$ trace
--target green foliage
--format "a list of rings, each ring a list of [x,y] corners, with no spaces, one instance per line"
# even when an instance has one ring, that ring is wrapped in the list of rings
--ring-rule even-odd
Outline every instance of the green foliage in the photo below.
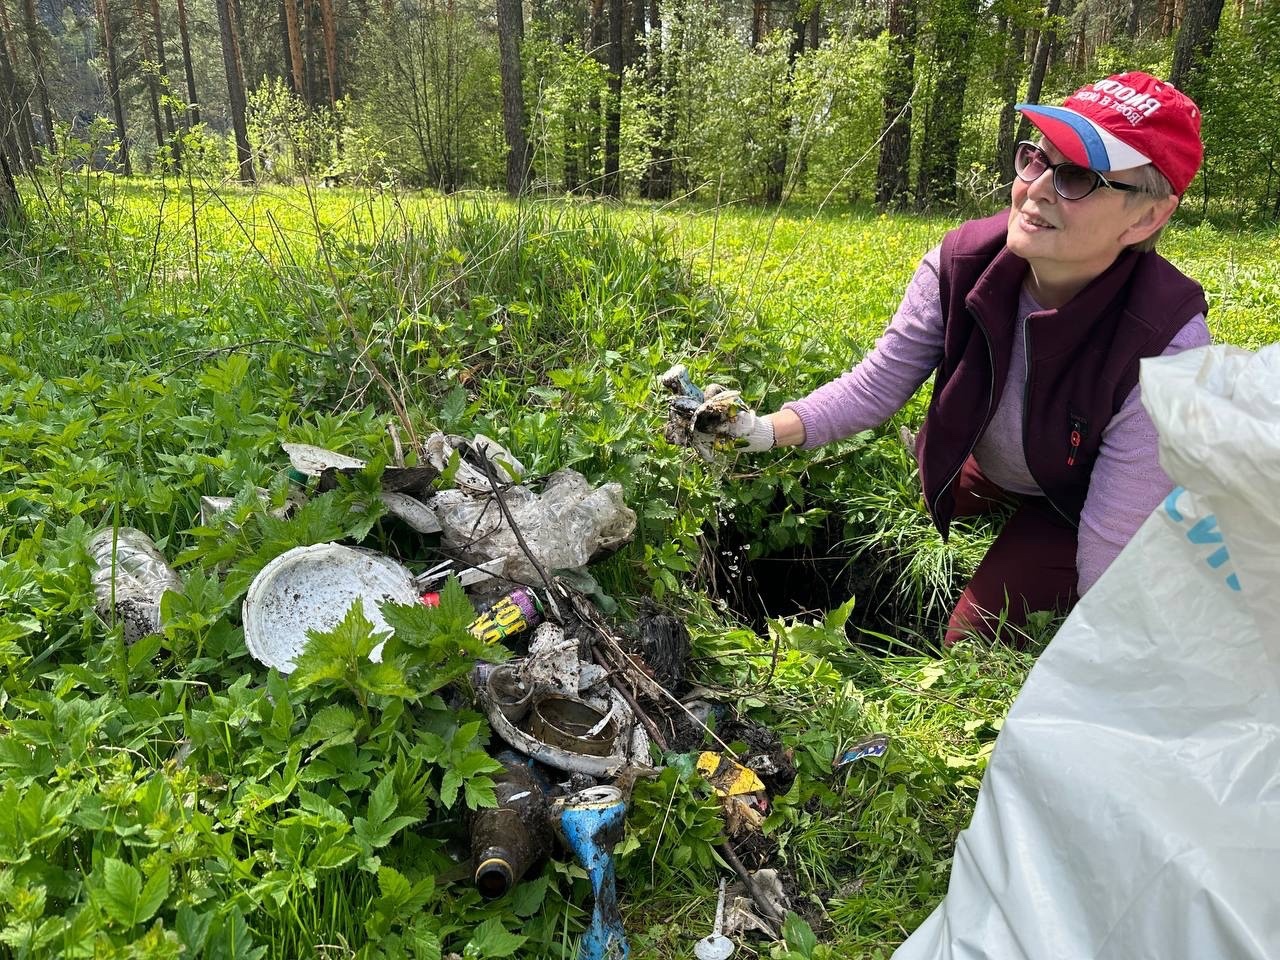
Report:
[[[1255,91],[1273,88],[1280,80],[1280,10],[1274,3],[1263,5],[1244,18],[1225,10],[1205,81],[1203,136],[1207,145],[1205,170],[1190,191],[1190,199],[1198,196],[1206,207],[1211,199],[1226,198],[1244,219],[1280,219],[1280,176],[1276,176],[1280,155],[1280,111],[1273,97],[1258,96]]]
[[[350,125],[366,142],[379,143],[388,165],[409,183],[451,191],[467,186],[498,184],[503,178],[505,150],[502,141],[496,34],[476,27],[478,4],[463,2],[446,4],[394,4],[385,8],[385,15],[369,21],[360,39],[353,85],[357,95],[349,116]]]
[[[265,80],[248,94],[246,121],[250,144],[255,156],[255,168],[261,181],[291,183],[306,177],[317,178],[333,172],[338,162],[338,135],[341,123],[341,111],[336,116],[326,107],[311,108],[291,91],[283,78]]]

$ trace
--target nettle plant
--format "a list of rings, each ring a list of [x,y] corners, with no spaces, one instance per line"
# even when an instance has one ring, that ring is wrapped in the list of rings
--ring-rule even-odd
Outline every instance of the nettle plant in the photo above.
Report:
[[[150,676],[136,661],[123,689],[89,668],[55,667],[50,690],[6,679],[0,763],[6,779],[0,793],[0,903],[4,904],[1,938],[14,956],[283,957],[308,954],[324,943],[362,945],[361,956],[439,956],[444,944],[476,956],[504,956],[555,927],[532,923],[519,935],[508,932],[501,918],[543,910],[548,884],[520,893],[520,903],[486,907],[468,885],[449,887],[435,880],[455,865],[446,845],[468,810],[495,804],[487,724],[444,690],[463,681],[476,661],[501,655],[465,630],[475,613],[455,581],[442,590],[440,608],[388,606],[385,614],[395,631],[377,664],[367,659],[376,639],[358,607],[329,632],[314,634],[291,676],[249,671],[223,684],[182,675]],[[20,645],[7,639],[3,650],[10,666],[30,669]]]

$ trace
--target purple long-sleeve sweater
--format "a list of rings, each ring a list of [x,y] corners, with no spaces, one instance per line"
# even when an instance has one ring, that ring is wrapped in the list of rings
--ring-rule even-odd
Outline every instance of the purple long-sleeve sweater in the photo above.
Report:
[[[899,410],[935,369],[943,355],[943,323],[938,279],[940,247],[924,256],[889,327],[868,354],[851,371],[785,407],[796,412],[805,427],[805,447],[814,447],[878,426]],[[1158,435],[1135,386],[1113,419],[1106,425],[1080,519],[1077,558],[1078,592],[1084,595],[1173,486],[1158,462]],[[1022,494],[1041,494],[1027,466],[1022,441],[1023,394],[1027,371],[1025,365],[1012,362],[999,406],[973,453],[985,476],[1009,491]],[[1211,342],[1204,315],[1196,315],[1175,335],[1163,355],[1172,355]],[[1021,357],[1026,316],[1042,309],[1024,290],[1020,299],[1012,356]]]

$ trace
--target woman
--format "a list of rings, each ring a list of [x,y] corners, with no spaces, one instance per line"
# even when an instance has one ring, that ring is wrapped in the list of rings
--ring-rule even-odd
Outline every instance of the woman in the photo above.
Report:
[[[709,400],[687,414],[690,442],[759,451],[781,445],[817,446],[877,426],[898,410],[931,373],[936,373],[932,400],[915,449],[929,513],[945,538],[952,519],[1013,503],[1013,512],[950,616],[945,639],[948,645],[973,632],[992,637],[1001,618],[1021,626],[1031,611],[1068,609],[1104,571],[1172,486],[1158,463],[1156,431],[1140,402],[1137,365],[1143,359],[1208,344],[1203,290],[1154,252],[1154,244],[1203,160],[1199,110],[1187,96],[1145,72],[1110,76],[1078,90],[1059,107],[1022,104],[1017,107],[1039,131],[1039,140],[1017,145],[1011,207],[1004,214],[963,224],[924,257],[891,324],[870,353],[848,373],[768,416],[757,417],[730,392],[708,391]]]

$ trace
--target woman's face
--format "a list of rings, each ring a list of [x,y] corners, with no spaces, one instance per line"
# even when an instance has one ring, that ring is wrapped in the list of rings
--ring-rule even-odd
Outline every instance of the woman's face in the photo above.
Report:
[[[1145,216],[1150,203],[1147,199],[1126,202],[1126,193],[1101,186],[1081,200],[1065,200],[1055,192],[1052,169],[1047,169],[1031,184],[1015,177],[1012,187],[1012,201],[1007,228],[1007,244],[1010,250],[1042,271],[1095,276],[1106,270],[1126,247],[1142,238],[1134,235],[1134,224]],[[1042,137],[1041,146],[1055,165],[1068,159],[1050,142]],[[1106,174],[1107,180],[1132,182],[1133,170]]]

